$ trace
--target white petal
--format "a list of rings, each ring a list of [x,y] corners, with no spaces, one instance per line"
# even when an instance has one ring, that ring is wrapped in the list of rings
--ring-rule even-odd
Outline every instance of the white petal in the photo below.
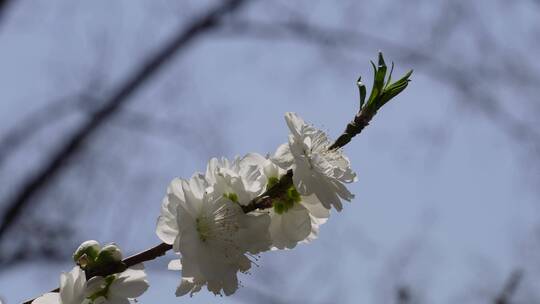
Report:
[[[256,254],[268,250],[271,244],[271,239],[268,230],[271,221],[268,214],[260,214],[258,215],[252,214],[242,215],[239,219],[243,228],[238,232],[239,242],[245,250],[253,254]]]
[[[331,183],[335,188],[336,193],[343,199],[350,201],[354,198],[354,194],[351,193],[341,182],[337,181],[332,181]]]
[[[134,298],[138,297],[144,293],[148,289],[149,285],[146,279],[146,275],[142,267],[141,263],[130,268],[119,274],[117,278],[110,284],[109,292],[117,297],[130,298]]]
[[[169,187],[169,194],[163,198],[162,202],[160,215],[157,220],[156,233],[160,239],[164,242],[168,244],[173,244],[175,238],[178,234],[178,225],[176,220],[176,216],[178,208],[179,199],[177,194],[169,195],[175,192],[172,188],[173,188],[172,184],[178,183],[174,180]],[[177,184],[173,187],[177,189]]]
[[[60,296],[62,300],[62,302],[69,301],[73,298],[73,289],[72,284],[73,286],[73,281],[71,277],[68,273],[61,273],[60,280]]]
[[[311,230],[311,222],[308,211],[302,204],[295,203],[293,207],[283,214],[282,224],[284,230],[287,234],[290,240],[300,241],[306,238],[309,234]]]
[[[104,303],[105,304],[130,304],[130,302],[127,298],[119,297],[111,296],[113,297],[109,297]]]
[[[238,280],[236,274],[233,275],[227,278],[223,281],[223,288],[225,295],[229,296],[230,295],[234,293],[238,288]]]
[[[273,214],[269,230],[271,235],[274,246],[281,249],[286,248],[294,248],[297,243],[307,238],[311,231],[311,219],[307,209],[301,204],[295,204],[293,207],[283,214]]]
[[[285,112],[285,119],[288,126],[291,132],[294,136],[300,136],[300,132],[305,124],[305,123],[302,118],[301,118],[295,113],[291,112],[287,112],[286,114]]]
[[[184,295],[193,290],[194,284],[192,278],[188,279],[184,278],[183,277],[180,284],[177,288],[175,294],[178,298],[179,297]]]
[[[58,293],[47,293],[43,295],[32,301],[32,304],[60,304],[60,297]]]
[[[156,233],[159,238],[165,243],[170,245],[173,244],[175,239],[179,232],[178,231],[177,222],[175,218],[166,216],[162,214],[158,217],[156,229]]]
[[[271,158],[274,163],[278,166],[285,170],[286,170],[290,169],[294,162],[294,159],[290,149],[290,147],[288,143],[279,146],[275,153]]]
[[[191,185],[196,183],[190,181],[182,180],[181,184],[182,186],[183,191],[185,200],[179,202],[179,210],[181,206],[183,208],[187,211],[187,212],[193,216],[199,215],[198,214],[201,207],[200,204],[201,199],[194,195],[192,191],[191,190]]]
[[[340,199],[337,194],[334,186],[323,176],[318,176],[318,178],[314,178],[310,183],[310,187],[315,195],[328,210],[332,205],[338,211],[342,211],[342,204]]]
[[[85,297],[87,297],[91,296],[97,292],[101,290],[106,286],[106,282],[104,278],[100,276],[96,276],[87,281],[85,291]]]
[[[265,157],[257,153],[247,153],[242,159],[241,157],[239,164],[241,170],[243,166],[244,167],[253,166],[257,166],[261,167],[265,165],[266,159]]]
[[[310,214],[311,222],[311,231],[309,235],[305,240],[301,241],[301,243],[308,243],[314,240],[318,237],[319,231],[319,227],[324,224],[327,220],[327,218],[317,218],[311,215]]]
[[[330,210],[324,207],[322,204],[315,195],[311,195],[309,196],[303,196],[302,199],[301,203],[307,208],[310,214],[311,215],[317,218],[325,219],[329,217],[330,215]]]
[[[107,303],[108,304],[108,302],[106,298],[102,296],[100,297],[99,297],[92,302],[92,304],[103,304]]]
[[[174,259],[176,260],[171,260],[168,264],[168,269],[171,270],[175,270],[177,271],[182,270],[182,264],[180,259]]]
[[[190,191],[191,189],[190,193],[199,200],[201,200],[202,199],[208,185],[203,175],[201,174],[194,174],[190,180],[189,181]]]
[[[86,280],[84,272],[80,267],[76,266],[68,273],[62,273],[60,281],[60,293],[59,293],[62,303],[70,304],[80,302],[84,299],[84,296]]]
[[[318,179],[313,177],[313,172],[309,168],[302,166],[297,166],[293,174],[293,183],[298,192],[303,196],[307,196],[313,193],[314,190],[319,182]]]
[[[182,187],[182,179],[178,178],[174,178],[170,183],[167,189],[167,194],[173,194],[177,197],[178,197],[180,201],[184,201],[185,200],[184,193]],[[175,209],[177,205],[178,204],[171,202],[169,203],[173,203],[172,205]],[[169,210],[172,211],[172,208]]]

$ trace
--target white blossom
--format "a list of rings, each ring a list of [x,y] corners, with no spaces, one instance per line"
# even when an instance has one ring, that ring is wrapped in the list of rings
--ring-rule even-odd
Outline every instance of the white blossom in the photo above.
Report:
[[[300,194],[304,196],[314,195],[329,210],[333,205],[339,212],[342,208],[341,199],[349,201],[355,196],[345,187],[344,183],[350,183],[356,180],[356,174],[352,171],[348,158],[343,154],[341,149],[335,149],[329,150],[331,143],[324,132],[306,123],[294,113],[289,112],[284,115],[290,131],[288,143],[280,146],[273,157],[274,162],[284,170],[293,169],[293,182]]]
[[[149,286],[147,281],[145,272],[142,264],[138,264],[120,273],[107,276],[107,277],[96,276],[87,281],[85,273],[80,267],[76,266],[68,273],[62,273],[60,280],[60,292],[47,293],[31,302],[35,304],[130,304],[129,299],[133,299],[140,296]]]
[[[80,267],[76,266],[70,272],[61,274],[60,281],[60,292],[47,293],[31,302],[34,304],[79,304],[83,303],[85,296],[86,279],[84,271]]]
[[[255,153],[250,153],[243,157],[236,157],[232,162],[225,158],[218,159],[213,157],[208,163],[205,176],[206,181],[211,188],[207,191],[212,192],[216,195],[227,195],[231,199],[242,205],[247,205],[251,200],[259,195],[264,189],[262,173],[258,161],[261,156]]]
[[[278,249],[293,248],[300,242],[309,242],[317,237],[320,225],[324,224],[329,216],[329,212],[313,194],[309,196],[300,196],[298,201],[291,201],[290,206],[280,206],[276,205],[268,211],[271,218],[269,230],[272,240],[273,246]],[[287,172],[275,165],[272,161],[261,156],[259,160],[262,164],[267,189],[274,182],[276,182]],[[277,201],[273,204],[288,204],[285,202]],[[283,195],[288,196],[290,192]],[[289,191],[294,190],[292,187]]]
[[[96,304],[130,304],[130,299],[134,299],[140,296],[147,290],[149,286],[143,264],[142,263],[133,266],[122,272],[104,277],[99,276],[91,278],[87,283],[86,296],[93,300],[88,303]]]
[[[211,168],[226,168],[217,170],[217,174],[209,178],[215,184],[210,185],[202,174],[194,175],[190,180],[175,179],[170,184],[167,197],[163,201],[162,212],[157,224],[157,235],[166,243],[173,245],[173,250],[181,255],[180,260],[175,260],[169,265],[170,269],[182,271],[182,280],[176,292],[177,296],[198,292],[205,284],[208,290],[216,294],[223,292],[227,295],[234,293],[238,287],[237,272],[245,272],[250,269],[252,255],[270,249],[270,240],[268,232],[269,219],[268,215],[260,215],[244,214],[239,204],[224,195],[229,192],[220,193],[213,190],[228,188],[240,198],[248,197],[252,195],[240,190],[250,191],[250,184],[238,179],[242,170],[235,170],[235,164],[224,161],[218,164],[209,164]],[[227,185],[220,185],[221,182],[227,182]]]

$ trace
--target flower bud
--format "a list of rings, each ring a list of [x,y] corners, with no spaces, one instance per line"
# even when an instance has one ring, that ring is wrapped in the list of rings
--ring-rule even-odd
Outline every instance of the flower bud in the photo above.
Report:
[[[93,262],[97,257],[100,250],[100,245],[97,241],[93,240],[89,240],[82,243],[77,249],[73,255],[73,260],[79,265],[84,269],[88,264]]]
[[[113,243],[105,246],[100,250],[98,256],[96,260],[97,263],[101,263],[106,262],[104,263],[113,262],[120,262],[122,259],[122,254],[118,246],[117,246]]]

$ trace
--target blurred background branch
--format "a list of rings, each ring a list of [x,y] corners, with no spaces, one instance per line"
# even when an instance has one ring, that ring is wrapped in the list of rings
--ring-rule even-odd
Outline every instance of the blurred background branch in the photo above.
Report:
[[[245,1],[239,0],[230,0],[210,10],[204,15],[194,20],[185,28],[180,29],[174,37],[139,66],[114,92],[110,98],[104,102],[102,107],[93,114],[86,123],[79,127],[74,133],[57,151],[48,162],[23,184],[21,188],[6,205],[0,228],[0,242],[2,242],[5,234],[8,230],[17,220],[20,214],[27,206],[35,195],[53,181],[72,157],[84,146],[86,140],[103,124],[114,117],[124,104],[128,102],[137,89],[150,79],[178,52],[191,44],[194,39],[218,26],[225,15],[239,9]]]
[[[523,270],[515,270],[509,277],[507,281],[504,285],[502,290],[499,294],[494,301],[494,304],[509,304],[513,303],[512,299],[518,288],[523,276]]]
[[[9,7],[13,1],[14,0],[0,0],[0,25],[1,25],[5,16],[6,12],[9,8]]]

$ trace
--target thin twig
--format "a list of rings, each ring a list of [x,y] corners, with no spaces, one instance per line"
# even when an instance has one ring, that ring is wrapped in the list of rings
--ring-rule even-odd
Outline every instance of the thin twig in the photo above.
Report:
[[[362,108],[355,116],[353,120],[348,124],[342,135],[339,136],[336,140],[328,149],[335,149],[340,148],[344,146],[351,141],[353,137],[361,133],[363,129],[369,125],[369,123],[376,113],[376,112],[365,111],[366,108]]]

